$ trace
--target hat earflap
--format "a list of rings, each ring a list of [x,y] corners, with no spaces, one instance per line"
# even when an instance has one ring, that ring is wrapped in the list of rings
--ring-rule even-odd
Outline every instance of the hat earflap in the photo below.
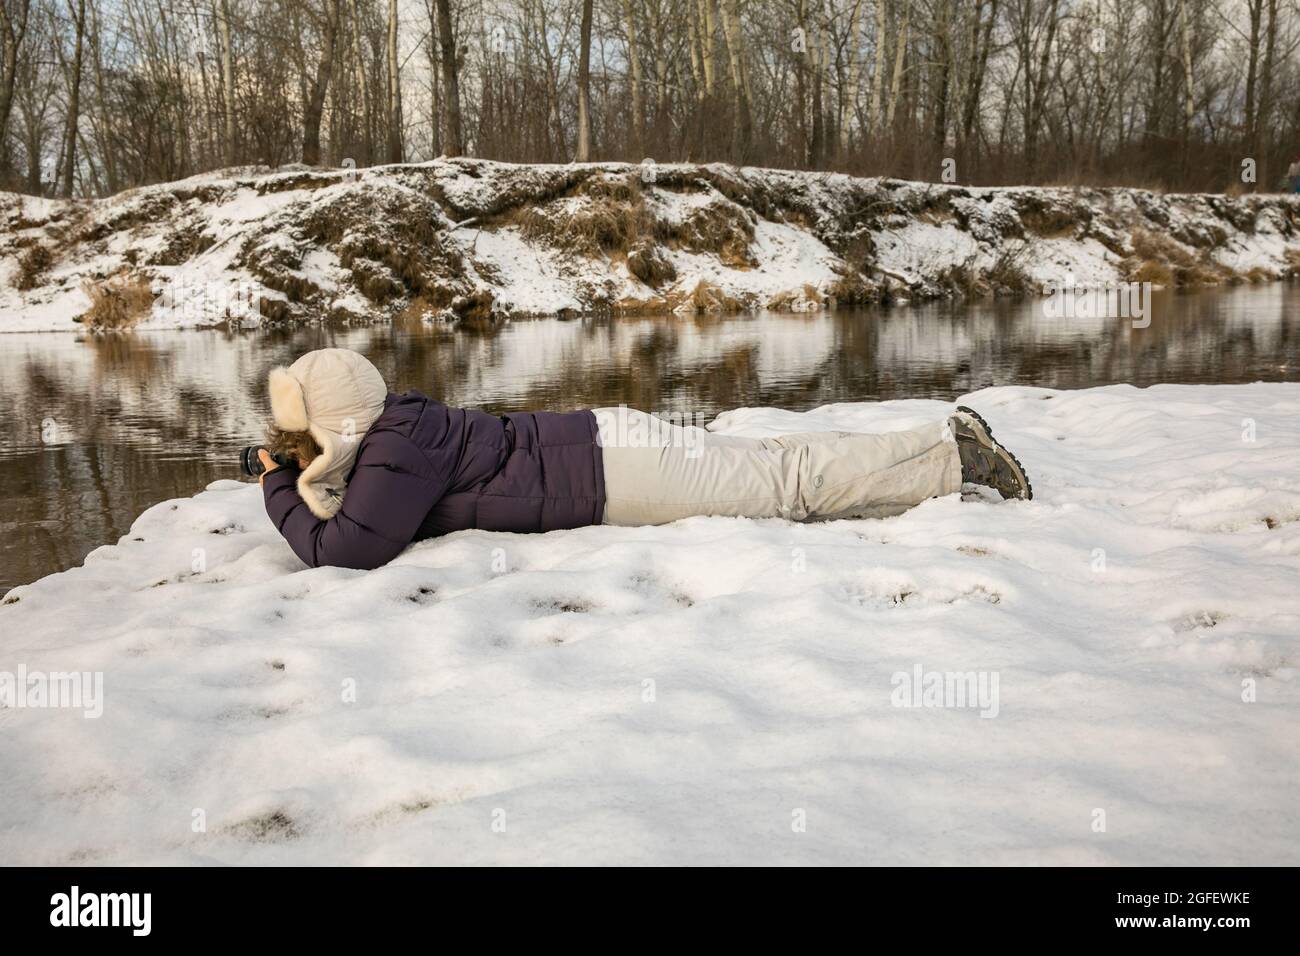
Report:
[[[285,431],[302,432],[308,430],[309,423],[302,384],[286,367],[281,366],[273,369],[270,373],[268,382],[272,416],[276,426]]]

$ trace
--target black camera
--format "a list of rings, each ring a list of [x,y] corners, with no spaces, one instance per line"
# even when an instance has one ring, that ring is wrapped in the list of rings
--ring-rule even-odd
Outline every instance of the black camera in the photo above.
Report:
[[[249,477],[256,477],[262,474],[265,469],[259,457],[258,452],[264,450],[264,446],[246,446],[240,453],[240,466],[243,474]],[[279,466],[288,466],[292,463],[287,456],[274,453],[271,457]]]

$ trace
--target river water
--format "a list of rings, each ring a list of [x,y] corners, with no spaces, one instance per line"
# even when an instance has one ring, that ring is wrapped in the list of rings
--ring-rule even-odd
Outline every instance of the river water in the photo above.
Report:
[[[238,477],[236,450],[259,439],[266,422],[265,378],[269,369],[311,349],[337,345],[366,353],[396,390],[415,388],[446,402],[492,411],[561,410],[623,403],[650,411],[705,418],[738,406],[773,405],[802,410],[830,402],[953,397],[988,385],[1019,384],[1071,389],[1114,383],[1300,381],[1300,285],[1278,284],[1185,294],[1156,293],[1150,327],[1138,329],[1125,319],[1050,318],[1041,300],[935,304],[891,309],[687,318],[675,316],[519,320],[490,328],[457,330],[420,323],[349,328],[310,327],[294,331],[185,331],[96,336],[57,333],[0,335],[0,396],[8,411],[0,437],[0,591],[79,564],[90,550],[124,536],[137,514],[161,500],[194,494],[215,478]]]

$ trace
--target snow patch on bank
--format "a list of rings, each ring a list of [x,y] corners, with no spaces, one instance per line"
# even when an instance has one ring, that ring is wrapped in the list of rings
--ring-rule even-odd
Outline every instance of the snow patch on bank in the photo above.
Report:
[[[1300,274],[1300,199],[1281,195],[1163,195],[1135,189],[971,187],[711,164],[618,164],[518,165],[463,158],[350,171],[300,167],[226,170],[90,202],[0,196],[0,331],[68,329],[90,302],[82,288],[124,272],[149,282],[159,298],[139,324],[160,328],[313,321],[328,317],[383,320],[408,310],[449,319],[627,309],[722,310],[773,308],[800,311],[853,303],[1037,292],[1071,278],[1081,286],[1110,285],[1143,273],[1165,275],[1162,262],[1146,263],[1152,249],[1179,260],[1178,283],[1261,281]],[[1140,254],[1134,237],[1155,235]]]
[[[496,231],[465,229],[457,231],[456,236],[467,254],[474,258],[488,275],[493,276],[496,298],[503,308],[524,313],[558,313],[566,310],[581,311],[583,304],[572,285],[564,275],[563,263],[558,261],[549,249],[528,243],[520,235],[518,229],[504,228]]]
[[[1031,471],[1035,502],[934,499],[895,519],[802,525],[773,520],[693,519],[658,528],[595,527],[535,536],[466,532],[419,543],[376,572],[303,568],[266,519],[257,487],[228,480],[145,512],[118,544],[95,550],[80,567],[10,591],[0,604],[0,669],[103,671],[104,716],[88,720],[72,710],[0,709],[0,855],[9,863],[833,863],[1296,864],[1300,859],[1297,637],[1300,632],[1300,385],[1113,387],[1070,392],[1003,386],[966,396]],[[711,427],[747,436],[819,429],[882,430],[947,415],[951,404],[918,400],[826,406],[807,413],[748,408],[725,413]],[[896,683],[916,669],[998,675],[997,717],[969,708],[894,707]]]

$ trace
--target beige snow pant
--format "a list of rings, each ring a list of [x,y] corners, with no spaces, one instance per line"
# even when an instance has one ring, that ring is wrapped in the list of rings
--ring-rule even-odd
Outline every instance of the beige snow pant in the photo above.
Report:
[[[782,517],[799,521],[854,517],[881,517],[898,514],[926,499],[960,491],[961,473],[959,454],[946,421],[909,430],[874,434],[847,432],[812,432],[761,439],[714,434],[696,426],[679,426],[627,407],[595,409],[603,458],[606,499],[604,523],[629,526],[661,524],[696,515]]]

